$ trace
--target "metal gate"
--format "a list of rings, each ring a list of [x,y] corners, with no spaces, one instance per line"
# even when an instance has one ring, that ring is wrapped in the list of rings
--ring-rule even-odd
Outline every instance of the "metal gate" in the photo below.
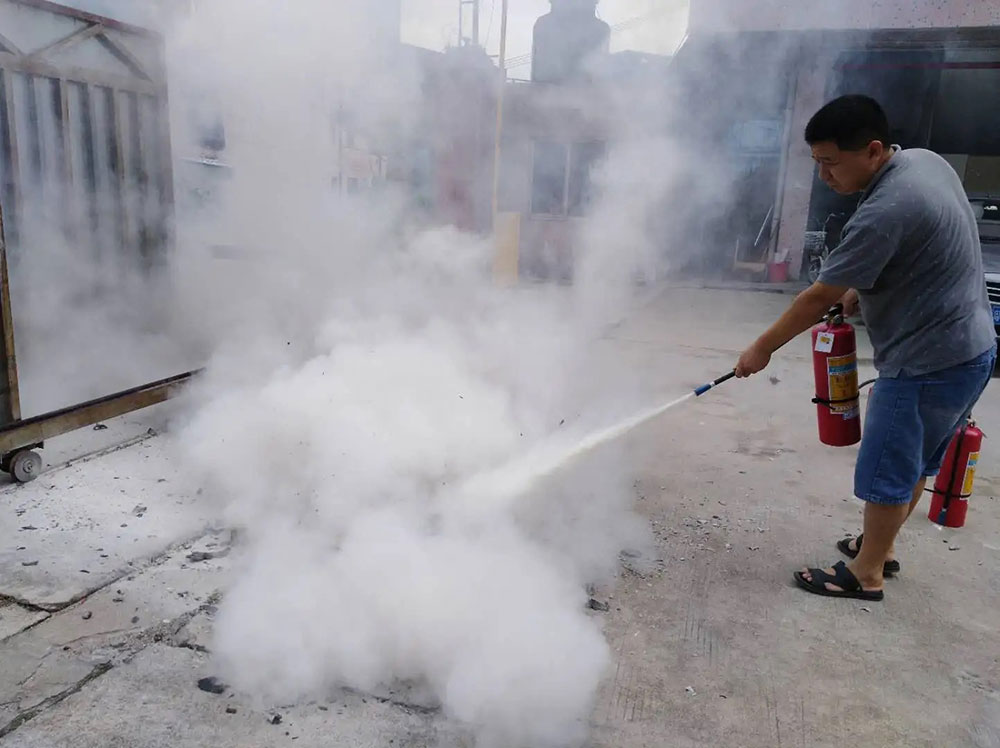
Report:
[[[47,438],[168,399],[191,375],[184,375],[22,421],[20,407],[7,264],[31,249],[33,241],[45,241],[38,231],[58,232],[80,252],[89,253],[95,262],[118,262],[123,256],[150,267],[165,259],[170,245],[174,203],[165,58],[162,38],[155,32],[43,0],[0,0],[0,232],[0,316],[3,349],[0,356],[0,466],[19,480],[31,480],[42,462],[32,451]]]

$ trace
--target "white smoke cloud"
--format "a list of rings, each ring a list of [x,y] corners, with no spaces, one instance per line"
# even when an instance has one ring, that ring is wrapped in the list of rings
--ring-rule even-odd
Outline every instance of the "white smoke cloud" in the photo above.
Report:
[[[301,2],[294,12],[270,2],[219,1],[176,34],[174,81],[210,81],[226,114],[232,176],[222,195],[217,218],[185,231],[174,283],[184,297],[174,322],[212,351],[208,372],[189,398],[190,417],[176,436],[188,463],[244,539],[240,572],[219,609],[214,647],[221,675],[238,688],[280,703],[328,696],[338,685],[367,690],[404,680],[424,684],[448,716],[470,727],[484,745],[576,746],[585,738],[592,703],[610,658],[598,621],[586,612],[586,584],[613,579],[621,549],[643,547],[648,530],[629,508],[630,485],[621,448],[612,444],[541,479],[498,495],[498,482],[475,478],[539,450],[546,455],[641,405],[633,373],[591,343],[628,300],[595,306],[623,277],[582,285],[572,293],[560,288],[502,289],[490,280],[492,241],[425,225],[391,186],[373,195],[342,199],[330,189],[332,150],[329,127],[336,96],[358,81],[379,81],[369,116],[407,130],[413,123],[414,70],[383,74],[380,50],[365,47],[366,5],[358,0]],[[207,263],[198,238],[222,232],[238,250],[239,260]],[[629,264],[628,236],[610,237],[597,249]]]
[[[447,713],[501,744],[572,745],[585,734],[587,716],[609,656],[597,626],[584,612],[586,582],[611,579],[619,550],[644,542],[643,526],[629,513],[620,453],[609,453],[579,469],[496,503],[492,488],[464,482],[557,433],[561,415],[580,422],[585,388],[572,386],[572,369],[589,364],[577,345],[579,333],[555,317],[562,304],[513,302],[484,285],[455,256],[484,249],[449,232],[426,235],[407,248],[418,255],[394,268],[409,277],[397,285],[382,275],[365,279],[376,286],[340,301],[338,309],[316,320],[304,355],[289,354],[271,362],[229,351],[221,353],[202,388],[207,403],[179,435],[192,464],[226,505],[226,520],[243,529],[248,542],[243,573],[225,598],[217,623],[215,648],[225,677],[251,692],[280,702],[322,697],[339,684],[367,690],[403,679],[426,683]],[[256,339],[256,346],[286,348],[273,337]],[[255,372],[229,375],[248,362]]]

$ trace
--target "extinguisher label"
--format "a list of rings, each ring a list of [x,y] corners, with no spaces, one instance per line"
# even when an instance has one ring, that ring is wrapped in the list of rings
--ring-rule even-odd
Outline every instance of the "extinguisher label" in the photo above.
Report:
[[[832,351],[835,339],[833,334],[829,333],[818,333],[815,346],[815,351],[819,352],[828,353]]]
[[[963,498],[972,494],[975,474],[980,452],[970,453],[968,460],[961,492]]]
[[[827,362],[829,389],[830,411],[835,414],[841,414],[846,419],[858,417],[859,409],[856,400],[858,396],[858,380],[856,354],[852,353],[848,355],[828,358]]]

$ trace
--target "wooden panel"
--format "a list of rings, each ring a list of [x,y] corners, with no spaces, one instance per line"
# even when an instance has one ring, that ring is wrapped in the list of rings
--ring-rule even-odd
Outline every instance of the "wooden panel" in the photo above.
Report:
[[[65,36],[29,53],[28,57],[35,59],[41,59],[45,57],[56,53],[68,47],[79,44],[100,34],[105,28],[99,24],[93,24],[93,25],[82,27]]]
[[[20,449],[37,445],[51,438],[165,401],[177,395],[191,379],[202,372],[193,371],[49,413],[0,425],[0,453],[5,455]]]
[[[74,178],[73,165],[73,150],[71,134],[69,103],[69,82],[64,79],[58,81],[59,99],[60,106],[59,113],[59,124],[61,137],[63,162],[62,167],[64,178],[67,184],[71,184]]]
[[[0,71],[3,82],[3,124],[6,136],[4,144],[6,165],[10,173],[6,176],[10,181],[9,189],[5,184],[3,198],[12,198],[13,204],[2,204],[7,219],[3,227],[4,239],[16,240],[17,232],[12,228],[19,226],[17,213],[20,209],[22,197],[21,193],[22,177],[18,144],[18,130],[14,110],[13,85],[12,74],[7,71]]]
[[[120,244],[122,248],[128,248],[132,241],[132,224],[129,207],[128,192],[129,187],[128,182],[129,167],[127,158],[126,133],[127,124],[126,119],[126,113],[122,100],[123,93],[114,90],[111,95],[111,126],[113,130],[113,138],[114,172],[117,178],[116,184],[118,209]]]
[[[0,67],[16,72],[65,79],[77,82],[93,84],[121,90],[154,95],[161,95],[165,89],[165,84],[155,83],[144,79],[72,66],[60,66],[53,63],[28,57],[21,57],[0,51]]]
[[[9,283],[6,245],[4,238],[2,209],[0,209],[0,326],[2,330],[0,337],[0,364],[3,370],[0,379],[0,424],[20,420],[19,389],[14,341],[14,332]]]
[[[58,15],[69,17],[92,24],[97,23],[109,28],[118,30],[144,38],[158,41],[161,37],[155,31],[123,22],[96,14],[70,7],[48,0],[10,0],[16,4],[31,7]]]

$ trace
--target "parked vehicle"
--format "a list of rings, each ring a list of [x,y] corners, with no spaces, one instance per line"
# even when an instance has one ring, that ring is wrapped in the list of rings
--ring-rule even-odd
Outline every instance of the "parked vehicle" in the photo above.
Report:
[[[1000,338],[1000,195],[970,195],[970,202],[975,213],[983,252],[983,260],[986,283],[993,313],[993,319],[998,338]]]

